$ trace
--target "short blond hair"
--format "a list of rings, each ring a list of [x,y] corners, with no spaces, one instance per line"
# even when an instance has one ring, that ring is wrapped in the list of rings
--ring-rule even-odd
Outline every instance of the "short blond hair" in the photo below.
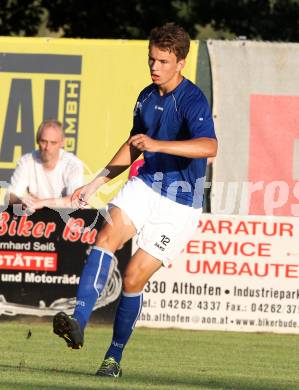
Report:
[[[45,128],[49,127],[53,127],[58,129],[61,131],[62,137],[63,139],[64,137],[64,133],[62,124],[59,120],[53,119],[46,119],[48,120],[44,120],[39,126],[36,135],[36,142],[38,143],[41,137],[42,132]]]

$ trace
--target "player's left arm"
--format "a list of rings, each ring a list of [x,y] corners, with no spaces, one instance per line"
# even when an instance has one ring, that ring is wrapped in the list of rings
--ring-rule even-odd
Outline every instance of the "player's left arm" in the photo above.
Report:
[[[138,134],[131,137],[128,142],[136,148],[141,151],[165,153],[178,156],[190,158],[200,158],[215,157],[217,153],[217,148],[218,144],[216,138],[200,137],[187,140],[179,141],[172,141],[156,140],[151,138],[144,134]]]

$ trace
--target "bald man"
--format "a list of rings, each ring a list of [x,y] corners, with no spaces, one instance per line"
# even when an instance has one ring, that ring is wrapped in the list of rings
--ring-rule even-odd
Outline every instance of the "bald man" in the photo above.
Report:
[[[26,154],[21,157],[13,174],[9,188],[9,204],[21,203],[25,207],[33,211],[44,207],[57,208],[71,207],[71,201],[70,196],[74,190],[83,184],[83,164],[76,156],[63,150],[64,142],[64,135],[61,122],[55,120],[47,120],[41,123],[37,132],[36,139],[39,149]]]

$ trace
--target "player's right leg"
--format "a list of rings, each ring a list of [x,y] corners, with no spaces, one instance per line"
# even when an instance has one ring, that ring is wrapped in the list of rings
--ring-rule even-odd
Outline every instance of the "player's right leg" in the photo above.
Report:
[[[120,364],[123,352],[129,340],[142,309],[143,294],[142,293],[144,286],[152,275],[162,266],[163,263],[141,249],[138,249],[129,262],[124,274],[123,283],[123,290],[116,312],[113,329],[113,335],[111,343],[106,353],[103,361],[95,375],[105,377],[118,377],[122,375]]]
[[[136,234],[136,229],[132,222],[127,218],[125,218],[121,209],[117,207],[113,207],[110,211],[111,223],[105,223],[98,235],[96,240],[96,244],[92,249],[88,257],[82,272],[76,298],[76,306],[73,316],[69,316],[62,312],[57,313],[53,319],[53,329],[54,333],[63,338],[69,347],[75,349],[81,348],[84,342],[83,337],[84,330],[91,314],[95,303],[105,287],[108,278],[111,261],[115,251]]]

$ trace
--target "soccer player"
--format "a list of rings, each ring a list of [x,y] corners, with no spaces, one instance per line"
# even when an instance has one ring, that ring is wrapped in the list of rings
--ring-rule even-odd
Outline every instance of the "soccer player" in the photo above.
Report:
[[[71,317],[62,312],[56,314],[53,320],[54,332],[66,340],[69,347],[78,348],[83,345],[83,333],[95,303],[106,285],[113,253],[127,241],[137,234],[138,249],[129,262],[123,275],[123,287],[114,322],[112,342],[96,375],[116,377],[121,376],[120,362],[125,348],[142,308],[142,292],[145,285],[152,275],[176,257],[195,230],[201,215],[205,171],[207,158],[216,156],[217,144],[211,112],[205,97],[199,88],[181,74],[190,45],[190,37],[181,27],[169,23],[152,30],[150,35],[148,61],[152,83],[140,93],[134,111],[134,123],[128,140],[121,146],[104,171],[91,182],[75,191],[72,199],[78,206],[86,204],[89,198],[99,187],[125,170],[143,153],[145,162],[139,170],[138,176],[130,179],[111,202],[109,211],[112,222],[104,224],[97,237],[95,245],[89,255],[80,279],[75,310]]]

